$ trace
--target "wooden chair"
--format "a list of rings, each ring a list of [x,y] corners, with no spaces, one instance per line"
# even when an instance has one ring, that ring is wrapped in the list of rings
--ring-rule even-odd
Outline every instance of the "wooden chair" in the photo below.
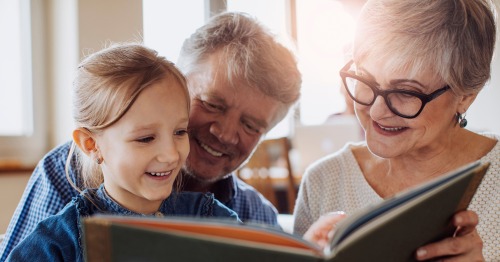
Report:
[[[286,212],[292,214],[295,202],[297,191],[294,178],[289,156],[291,145],[290,140],[286,137],[264,140],[259,144],[254,153],[245,165],[237,171],[239,177],[260,192],[274,205],[278,208],[279,204],[276,188],[279,186],[277,181],[280,180],[282,187],[284,184],[286,191]],[[278,179],[272,176],[273,173],[286,172],[283,179]]]

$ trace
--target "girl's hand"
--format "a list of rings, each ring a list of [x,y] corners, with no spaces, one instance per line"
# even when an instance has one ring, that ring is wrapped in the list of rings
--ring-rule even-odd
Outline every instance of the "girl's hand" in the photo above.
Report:
[[[328,244],[330,240],[333,235],[333,231],[336,224],[346,216],[345,212],[338,211],[340,212],[331,212],[323,215],[315,222],[311,226],[304,235],[303,238],[318,245],[323,248]]]
[[[416,257],[419,261],[431,259],[441,259],[438,261],[451,261],[455,262],[464,261],[485,261],[482,252],[483,243],[476,229],[478,222],[478,216],[474,211],[465,211],[457,212],[454,216],[453,223],[457,228],[453,237],[447,238],[437,242],[429,244],[418,249],[416,253]]]

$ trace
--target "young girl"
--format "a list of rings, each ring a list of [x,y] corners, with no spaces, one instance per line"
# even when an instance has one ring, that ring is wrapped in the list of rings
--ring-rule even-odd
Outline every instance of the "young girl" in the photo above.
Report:
[[[185,79],[172,63],[161,57],[154,51],[139,44],[124,44],[110,47],[94,54],[87,58],[80,64],[74,86],[74,118],[77,127],[73,132],[73,145],[69,158],[74,151],[79,157],[83,183],[87,189],[85,190],[56,215],[48,218],[40,223],[35,230],[14,249],[7,260],[18,261],[27,261],[35,259],[42,261],[83,261],[80,219],[97,213],[106,214],[157,216],[172,215],[208,217],[213,216],[238,219],[236,213],[225,207],[210,194],[172,192],[175,180],[189,152],[189,144],[187,130],[190,101]]]

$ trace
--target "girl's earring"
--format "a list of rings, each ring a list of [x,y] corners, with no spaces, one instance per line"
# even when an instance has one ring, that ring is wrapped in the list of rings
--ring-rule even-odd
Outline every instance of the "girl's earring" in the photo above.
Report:
[[[464,117],[466,117],[466,113],[461,114],[457,112],[457,120],[459,124],[459,125],[461,128],[465,128],[467,125],[467,119]]]
[[[97,150],[95,150],[95,158],[96,156],[95,160],[98,165],[100,165],[103,161],[103,160],[102,156],[101,156],[99,151]]]

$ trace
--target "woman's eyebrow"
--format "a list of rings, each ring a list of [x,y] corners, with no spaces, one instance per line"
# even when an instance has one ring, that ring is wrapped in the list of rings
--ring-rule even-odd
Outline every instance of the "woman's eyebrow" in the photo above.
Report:
[[[402,83],[413,83],[418,85],[422,87],[426,87],[426,86],[419,82],[419,81],[411,79],[394,79],[389,81],[390,85],[394,85]]]
[[[402,83],[413,83],[425,88],[427,86],[416,80],[412,79],[392,79],[394,80],[390,80],[389,83],[391,85],[396,85]],[[379,83],[375,81],[375,77],[361,66],[356,66],[356,69],[360,70],[361,72],[367,76],[368,80],[372,81],[378,84]]]

